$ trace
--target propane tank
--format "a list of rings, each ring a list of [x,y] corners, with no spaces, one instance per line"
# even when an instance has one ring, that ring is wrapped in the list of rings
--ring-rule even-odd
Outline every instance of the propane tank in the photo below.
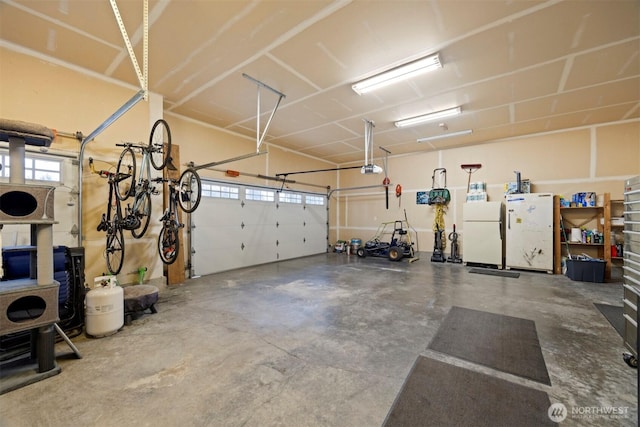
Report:
[[[124,325],[124,297],[123,288],[117,285],[117,281],[115,276],[100,276],[95,279],[94,284],[94,288],[87,293],[85,299],[85,306],[86,318],[85,325],[87,334],[94,337],[102,337],[114,334]]]

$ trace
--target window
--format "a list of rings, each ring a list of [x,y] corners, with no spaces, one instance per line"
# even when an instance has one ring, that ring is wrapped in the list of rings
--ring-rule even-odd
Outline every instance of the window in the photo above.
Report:
[[[267,201],[271,202],[275,201],[275,191],[246,188],[245,193],[247,200]]]
[[[288,192],[280,192],[279,195],[279,201],[284,203],[288,203],[301,204],[302,202],[302,196],[303,195],[294,193]]]
[[[25,156],[25,180],[33,180],[53,182],[61,182],[62,180],[61,172],[62,166],[62,161],[53,159],[44,159],[35,157]],[[0,177],[6,178],[10,178],[10,155],[4,154],[0,156],[0,161],[2,164],[2,169],[0,172]]]
[[[202,187],[201,188],[203,197],[207,197],[229,199],[239,199],[239,188],[235,187],[213,184],[202,183]]]
[[[324,203],[325,198],[322,196],[306,195],[305,200],[307,205],[317,205],[321,206],[325,204]]]

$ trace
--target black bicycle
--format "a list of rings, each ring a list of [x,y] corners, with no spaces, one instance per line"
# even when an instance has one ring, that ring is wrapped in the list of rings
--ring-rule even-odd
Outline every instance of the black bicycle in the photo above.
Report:
[[[106,232],[106,244],[105,255],[108,271],[112,274],[117,275],[121,270],[123,265],[125,253],[125,243],[123,230],[132,230],[140,227],[140,220],[137,216],[129,214],[124,216],[121,205],[121,200],[117,197],[118,189],[117,191],[118,184],[131,178],[132,173],[121,173],[104,170],[96,171],[93,163],[93,159],[89,157],[89,164],[91,172],[97,174],[101,177],[107,179],[109,184],[109,193],[106,213],[103,213],[99,224],[97,230]]]
[[[134,200],[131,208],[127,207],[127,215],[136,215],[140,220],[140,227],[130,230],[134,239],[143,237],[149,225],[151,210],[151,195],[157,194],[156,190],[151,184],[151,166],[157,170],[162,170],[170,159],[171,147],[171,136],[170,129],[166,121],[160,119],[155,122],[151,131],[148,145],[128,143],[115,144],[124,148],[120,155],[117,167],[117,173],[124,174],[130,173],[131,177],[118,182],[116,195],[121,202],[133,196]],[[135,152],[142,152],[140,171],[136,178],[137,165]]]
[[[180,223],[178,213],[178,206],[184,210],[180,200],[179,182],[173,179],[157,178],[152,181],[167,183],[169,191],[169,201],[168,206],[160,220],[163,224],[158,239],[158,252],[163,263],[168,264],[173,264],[180,253],[180,229],[184,227],[184,224]]]
[[[187,213],[193,213],[199,205],[202,193],[201,186],[201,179],[195,168],[190,166],[184,170],[180,176],[178,184],[179,188],[179,196],[178,201],[182,210]]]

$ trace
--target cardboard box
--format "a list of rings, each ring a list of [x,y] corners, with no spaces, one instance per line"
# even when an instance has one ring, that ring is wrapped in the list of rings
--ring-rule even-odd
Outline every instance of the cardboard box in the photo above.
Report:
[[[594,282],[600,283],[604,282],[606,261],[598,259],[571,260],[566,260],[567,268],[566,276],[575,281]]]

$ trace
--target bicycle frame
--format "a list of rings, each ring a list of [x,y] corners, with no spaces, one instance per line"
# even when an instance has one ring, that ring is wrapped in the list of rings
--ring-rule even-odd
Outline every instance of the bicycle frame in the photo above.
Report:
[[[140,227],[131,230],[133,238],[140,238],[145,234],[148,227],[151,213],[151,200],[150,196],[158,193],[155,188],[151,184],[152,179],[151,172],[151,155],[157,148],[150,145],[145,146],[128,143],[118,144],[116,145],[125,147],[121,155],[118,165],[118,171],[122,166],[123,159],[128,160],[132,163],[136,162],[135,158],[137,152],[142,152],[142,158],[138,175],[132,186],[133,191],[130,190],[129,195],[133,195],[134,198],[132,206],[127,205],[127,215],[135,215],[140,221]]]
[[[102,214],[101,223],[97,226],[98,231],[106,231],[106,244],[105,255],[109,272],[115,275],[121,271],[124,260],[125,248],[125,244],[123,232],[124,228],[130,229],[139,226],[139,220],[134,216],[127,216],[123,217],[121,202],[116,193],[118,180],[124,179],[125,175],[103,170],[96,171],[93,164],[93,158],[89,159],[91,172],[99,175],[100,177],[107,178],[109,186],[109,192],[106,213]]]
[[[140,149],[142,153],[142,159],[140,169],[140,173],[137,179],[136,186],[136,194],[141,191],[146,191],[150,189],[151,192],[153,192],[155,188],[150,188],[150,184],[152,179],[151,175],[151,171],[150,154],[148,148],[141,145]]]
[[[161,260],[166,264],[171,264],[175,262],[180,252],[180,237],[179,230],[184,227],[184,224],[180,223],[178,213],[178,198],[180,193],[176,188],[179,181],[171,179],[165,179],[159,178],[154,181],[161,182],[167,182],[169,190],[169,199],[168,206],[161,217],[162,227],[158,239],[158,250]]]

